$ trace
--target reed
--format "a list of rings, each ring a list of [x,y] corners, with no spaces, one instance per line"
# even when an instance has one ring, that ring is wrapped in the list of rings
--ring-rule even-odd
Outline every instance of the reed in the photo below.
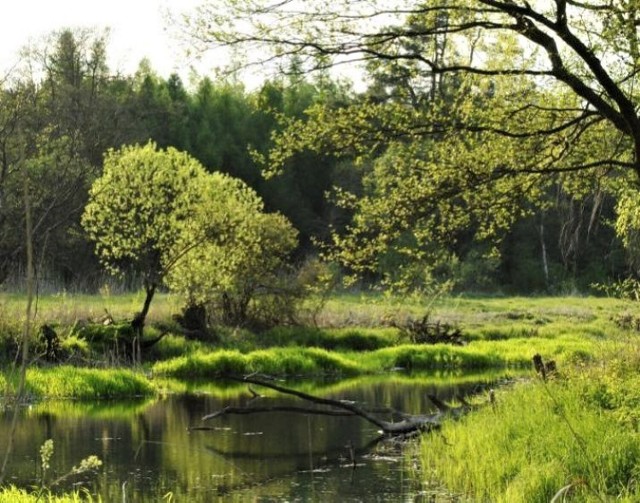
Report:
[[[57,495],[48,491],[41,491],[33,492],[13,486],[0,488],[0,503],[98,503],[103,500],[98,496],[93,496],[89,491],[76,491],[61,495]]]

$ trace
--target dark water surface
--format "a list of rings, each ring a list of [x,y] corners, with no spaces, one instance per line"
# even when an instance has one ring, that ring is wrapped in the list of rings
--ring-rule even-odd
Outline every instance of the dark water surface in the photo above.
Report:
[[[55,441],[49,480],[53,480],[90,455],[96,455],[104,462],[101,470],[84,484],[92,494],[100,494],[105,502],[144,502],[171,501],[199,502],[224,501],[420,501],[420,488],[401,446],[384,443],[371,446],[379,436],[375,426],[361,419],[282,413],[225,416],[202,423],[201,417],[228,405],[242,406],[252,398],[244,386],[226,388],[209,389],[193,386],[193,391],[156,400],[80,402],[72,401],[38,403],[22,410],[8,482],[24,487],[37,483],[40,476],[40,446],[48,439]],[[483,390],[496,376],[479,376],[473,380],[424,376],[411,378],[392,375],[322,384],[302,383],[306,392],[336,399],[348,399],[372,407],[389,407],[411,413],[436,411],[426,395],[436,395],[442,400]],[[269,394],[251,405],[304,405],[300,401]],[[11,414],[5,413],[0,418],[0,445],[6,445]],[[212,427],[210,431],[188,431],[193,426]],[[357,469],[353,469],[351,451],[356,453]]]

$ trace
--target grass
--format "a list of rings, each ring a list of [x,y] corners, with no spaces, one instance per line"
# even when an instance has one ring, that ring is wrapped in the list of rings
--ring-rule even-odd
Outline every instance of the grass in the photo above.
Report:
[[[187,340],[182,335],[169,334],[145,355],[146,369],[156,376],[179,378],[207,378],[232,373],[262,372],[277,375],[301,376],[333,375],[346,376],[372,374],[399,368],[413,371],[452,370],[479,370],[529,366],[533,354],[539,353],[561,365],[594,359],[602,350],[616,345],[624,333],[612,320],[617,314],[634,308],[629,302],[603,298],[446,298],[433,302],[418,298],[395,299],[382,295],[338,295],[331,299],[319,319],[325,325],[318,327],[278,327],[262,333],[254,333],[240,329],[220,329],[210,342]],[[125,319],[138,309],[142,300],[142,293],[118,296],[69,296],[64,294],[43,297],[38,300],[37,324],[55,323],[61,336],[62,350],[77,364],[92,364],[111,355],[109,339],[120,325],[109,326],[101,333],[99,326],[86,327],[86,320],[97,320],[106,310],[118,319]],[[35,370],[29,375],[30,391],[36,396],[122,396],[126,393],[147,394],[158,388],[141,374],[106,374],[70,370],[64,366],[57,370]],[[468,343],[465,347],[445,345],[412,345],[403,340],[399,330],[388,325],[414,317],[421,317],[429,309],[432,319],[460,326]],[[147,332],[148,338],[159,333],[152,325],[159,320],[166,324],[178,309],[177,300],[169,295],[159,295],[152,306]],[[0,321],[10,319],[5,325],[17,327],[24,297],[0,293],[0,303],[7,314],[15,313],[16,319],[0,316]],[[8,336],[0,338],[0,346],[10,344],[17,335]]]
[[[277,347],[243,353],[237,350],[199,351],[153,364],[151,368],[154,375],[177,378],[200,378],[232,374],[237,375],[255,372],[277,375],[300,376],[336,375],[347,376],[370,374],[400,369],[411,371],[454,370],[483,370],[501,368],[521,368],[530,366],[532,355],[539,353],[560,363],[592,360],[606,343],[600,342],[596,343],[571,336],[563,336],[556,339],[513,339],[506,341],[477,341],[465,346],[454,346],[442,344],[430,345],[400,345],[362,353],[353,351],[333,352],[320,348],[292,347]]]
[[[34,367],[27,369],[26,393],[33,398],[67,398],[86,399],[146,396],[156,394],[156,389],[152,384],[142,373],[127,369],[103,369],[81,368],[70,366],[58,366],[42,368]],[[10,383],[15,381],[15,376],[4,375],[4,379]]]
[[[300,376],[325,375],[329,374],[352,375],[359,373],[359,368],[353,361],[339,354],[335,354],[319,348],[273,348],[266,350],[259,350],[244,354],[236,350],[226,350],[204,353],[199,353],[156,363],[151,367],[154,375],[177,378],[199,378],[229,375],[240,375],[255,372],[276,375]]]
[[[460,494],[464,501],[527,502],[548,502],[564,487],[574,501],[639,501],[640,492],[635,482],[640,474],[640,438],[637,434],[638,416],[640,412],[640,377],[637,372],[640,356],[629,345],[624,352],[616,351],[605,354],[608,365],[575,365],[549,383],[521,384],[498,392],[495,408],[486,407],[457,422],[447,422],[439,435],[424,436],[420,452],[425,478],[443,482],[450,491]]]
[[[87,491],[74,492],[62,495],[56,495],[47,491],[41,492],[32,492],[12,486],[0,488],[0,503],[75,503],[100,502],[102,498],[93,496]]]

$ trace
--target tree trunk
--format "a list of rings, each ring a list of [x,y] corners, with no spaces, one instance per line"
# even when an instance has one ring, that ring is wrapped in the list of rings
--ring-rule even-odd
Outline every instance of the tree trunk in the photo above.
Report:
[[[149,311],[150,305],[153,299],[157,286],[155,283],[145,281],[144,287],[145,289],[146,295],[142,310],[135,315],[131,323],[134,333],[134,338],[133,338],[131,351],[132,355],[132,359],[134,363],[140,363],[141,359],[141,344],[145,322]]]

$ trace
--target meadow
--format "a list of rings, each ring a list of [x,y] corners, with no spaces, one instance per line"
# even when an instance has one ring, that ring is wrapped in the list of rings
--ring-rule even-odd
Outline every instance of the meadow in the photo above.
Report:
[[[640,414],[640,353],[635,303],[611,298],[579,297],[451,297],[432,300],[349,294],[333,296],[311,324],[274,328],[260,332],[239,328],[214,329],[210,340],[189,340],[178,332],[167,334],[136,366],[108,358],[104,348],[88,338],[83,327],[107,314],[117,320],[127,320],[140,305],[141,294],[114,296],[49,296],[38,299],[36,325],[52,324],[61,337],[66,359],[56,364],[35,361],[27,372],[27,393],[34,400],[45,398],[79,398],[86,399],[143,396],[149,397],[189,389],[182,379],[205,379],[212,393],[238,393],[240,388],[215,388],[224,375],[257,372],[287,377],[339,377],[338,383],[388,373],[390,379],[405,378],[406,372],[439,372],[463,376],[480,371],[513,369],[519,378],[495,391],[496,402],[490,407],[486,395],[476,400],[484,405],[458,421],[446,421],[439,435],[425,435],[414,453],[420,469],[417,474],[427,488],[437,485],[461,501],[550,501],[554,496],[572,498],[576,501],[638,500],[640,492],[635,483],[640,473],[637,431]],[[465,345],[412,343],[403,327],[428,313],[430,320],[459,328]],[[0,343],[9,350],[19,334],[24,299],[18,295],[0,294]],[[180,304],[170,296],[161,294],[151,309],[148,333],[153,335],[169,324]],[[558,370],[544,382],[532,369],[531,358],[537,352],[547,361],[554,360]],[[16,376],[7,357],[0,378],[0,385],[10,392]]]
[[[151,377],[174,378],[208,378],[255,372],[285,376],[322,376],[345,377],[392,371],[475,371],[502,368],[530,368],[532,356],[537,353],[561,366],[591,361],[625,343],[628,330],[614,321],[630,314],[634,306],[629,302],[606,298],[486,298],[452,297],[435,301],[418,298],[399,299],[380,295],[342,295],[331,298],[312,325],[274,328],[260,332],[243,329],[220,328],[213,331],[210,340],[189,340],[177,331],[167,335],[145,355],[141,365],[133,366],[116,358],[103,339],[112,337],[113,326],[89,325],[108,315],[117,321],[129,319],[142,302],[142,294],[85,296],[58,295],[39,297],[36,307],[36,328],[45,324],[55,327],[61,339],[62,356],[58,364],[33,365],[27,374],[28,391],[31,397],[62,397],[85,398],[149,395],[160,391]],[[5,363],[0,383],[11,384],[16,378],[10,371],[10,354],[20,333],[24,300],[20,295],[1,294],[0,347],[4,347]],[[460,328],[465,345],[414,344],[401,329],[408,320],[422,317],[428,311],[432,320]],[[178,311],[178,301],[170,295],[159,295],[152,308],[147,333],[150,338],[160,331],[155,325],[171,326],[172,315]],[[35,345],[35,354],[43,351],[41,343]]]

